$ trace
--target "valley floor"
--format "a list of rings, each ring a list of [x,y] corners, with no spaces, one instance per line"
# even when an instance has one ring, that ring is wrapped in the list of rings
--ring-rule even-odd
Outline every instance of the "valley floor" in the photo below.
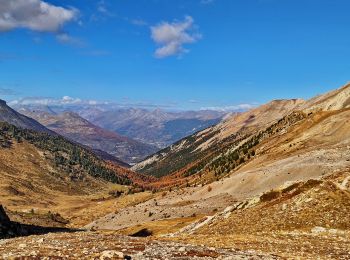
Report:
[[[59,233],[10,239],[0,241],[0,257],[4,259],[40,259],[44,258],[55,259],[350,259],[350,234],[323,233],[322,235],[311,233],[274,233],[255,235],[233,236],[209,236],[197,235],[190,237],[180,237],[168,239],[161,239],[137,238],[120,235],[114,232],[85,232]]]
[[[136,238],[121,236],[112,232],[78,232],[74,233],[59,233],[40,236],[34,236],[3,240],[0,241],[0,257],[7,259],[9,258],[14,259],[40,259],[44,257],[51,259],[151,259],[247,259],[279,259],[279,257],[260,253],[253,250],[246,251],[242,251],[234,249],[219,249],[212,247],[190,245],[172,241],[166,241],[152,240],[145,238]]]

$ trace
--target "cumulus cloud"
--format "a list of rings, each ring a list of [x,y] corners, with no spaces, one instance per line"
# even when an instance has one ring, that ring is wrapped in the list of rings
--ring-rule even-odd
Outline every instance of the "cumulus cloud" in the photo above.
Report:
[[[164,58],[170,56],[181,55],[189,51],[182,46],[188,44],[194,43],[200,39],[201,35],[195,30],[194,21],[191,16],[186,16],[183,21],[176,21],[171,23],[167,22],[163,22],[157,25],[151,27],[151,36],[155,43],[159,45],[155,52],[155,56],[158,58]]]
[[[202,107],[201,110],[211,110],[227,112],[237,112],[246,111],[254,108],[258,106],[257,105],[256,103],[248,104],[250,103],[245,103],[243,104],[234,105],[224,106],[216,106],[206,107]]]
[[[78,13],[77,9],[69,9],[53,5],[41,0],[0,0],[0,31],[8,31],[19,28],[23,28],[41,32],[58,32],[64,24],[73,20],[77,17]]]

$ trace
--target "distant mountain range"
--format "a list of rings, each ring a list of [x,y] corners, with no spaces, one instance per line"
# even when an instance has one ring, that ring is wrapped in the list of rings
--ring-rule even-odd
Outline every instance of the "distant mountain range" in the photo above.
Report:
[[[135,108],[130,108],[107,111],[101,111],[99,112],[95,110],[91,112],[90,109],[84,109],[77,112],[95,124],[112,131],[116,132],[147,144],[153,145],[159,148],[163,148],[179,140],[184,137],[216,124],[220,122],[227,113],[216,111],[211,111],[207,110],[203,111],[192,111],[170,112],[159,109],[151,110]]]
[[[120,135],[114,132],[106,130],[93,124],[87,120],[81,117],[77,114],[73,112],[63,112],[58,114],[48,108],[45,110],[33,110],[26,108],[22,108],[17,111],[28,116],[33,118],[51,130],[74,141],[87,146],[95,150],[101,150],[118,158],[125,162],[132,164],[141,160],[148,155],[157,151],[157,148],[147,144],[142,143]]]
[[[171,112],[160,109],[151,110],[140,108],[117,108],[113,106],[103,105],[66,105],[62,104],[60,105],[16,104],[12,106],[18,111],[37,120],[52,130],[60,133],[69,138],[76,138],[80,135],[79,142],[104,151],[116,156],[124,160],[129,163],[134,163],[139,161],[158,150],[163,148],[187,136],[220,122],[228,113],[219,111],[204,110],[202,111],[185,111]],[[108,137],[106,141],[96,139],[96,134],[101,134],[102,132],[104,137]],[[111,143],[111,131],[115,133],[113,141]],[[79,115],[81,119],[75,119]],[[90,129],[86,131],[82,131],[82,129]],[[76,123],[76,127],[71,127]],[[91,132],[88,136],[85,134]],[[66,112],[72,112],[72,114]]]

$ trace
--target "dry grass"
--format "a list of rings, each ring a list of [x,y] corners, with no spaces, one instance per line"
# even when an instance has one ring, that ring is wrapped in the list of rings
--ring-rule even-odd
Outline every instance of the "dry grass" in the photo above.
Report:
[[[34,209],[36,213],[43,216],[50,211],[61,214],[65,219],[69,220],[69,226],[74,227],[80,227],[86,225],[92,221],[116,210],[124,207],[142,202],[153,196],[148,192],[113,198],[109,193],[112,191],[126,191],[126,187],[116,184],[110,183],[87,176],[83,181],[73,181],[66,175],[56,171],[45,157],[43,153],[31,144],[24,142],[20,144],[14,143],[12,149],[1,149],[0,154],[0,192],[1,202],[5,207],[14,212],[13,214],[14,218],[15,212],[28,212]],[[26,218],[26,222],[30,222],[30,218]]]

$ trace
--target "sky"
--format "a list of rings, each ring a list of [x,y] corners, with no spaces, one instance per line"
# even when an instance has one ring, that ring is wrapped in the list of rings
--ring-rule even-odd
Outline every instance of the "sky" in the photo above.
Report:
[[[350,1],[346,0],[103,0],[99,1],[85,0],[0,0],[0,98],[8,100],[32,100],[46,98],[78,102],[85,100],[96,102],[106,101],[129,104],[140,104],[179,109],[226,109],[249,108],[273,99],[290,98],[307,98],[340,87],[350,80],[350,21],[348,17]]]

